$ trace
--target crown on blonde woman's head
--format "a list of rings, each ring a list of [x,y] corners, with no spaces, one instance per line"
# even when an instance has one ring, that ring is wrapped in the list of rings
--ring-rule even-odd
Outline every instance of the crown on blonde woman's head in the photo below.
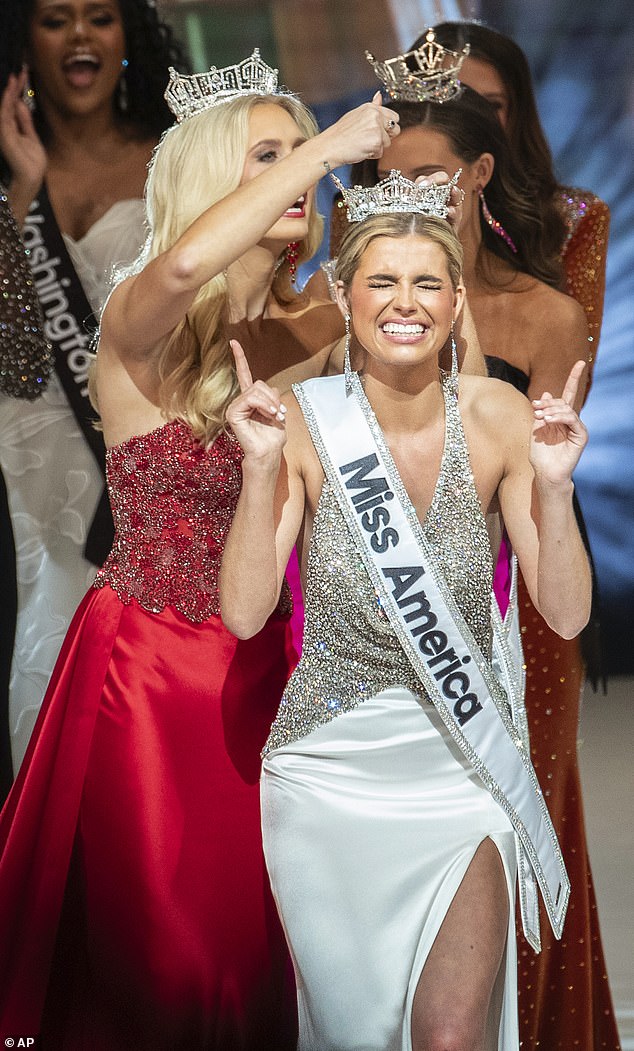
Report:
[[[349,223],[358,223],[376,215],[395,213],[415,213],[447,219],[452,190],[457,184],[463,169],[459,169],[447,183],[431,183],[424,185],[418,184],[406,178],[398,170],[392,170],[388,176],[372,187],[355,186],[347,189],[334,175],[333,179],[341,192],[346,209]]]
[[[370,52],[366,51],[366,57],[373,67],[377,76],[392,99],[413,102],[433,101],[441,103],[458,97],[463,89],[458,76],[463,62],[470,52],[470,45],[466,44],[462,52],[448,50],[436,41],[434,29],[429,28],[422,46],[416,49],[383,62],[376,60]]]
[[[209,72],[183,76],[172,67],[169,68],[170,79],[165,92],[165,98],[178,123],[205,110],[219,106],[238,97],[247,95],[296,96],[278,86],[278,70],[269,66],[261,59],[259,49],[255,48],[251,56],[239,63],[221,68],[212,66]]]

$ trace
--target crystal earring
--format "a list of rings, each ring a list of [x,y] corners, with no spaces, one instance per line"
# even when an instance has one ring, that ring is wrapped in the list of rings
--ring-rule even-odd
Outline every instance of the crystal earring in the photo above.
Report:
[[[455,336],[454,322],[452,321],[450,332],[451,346],[451,371],[450,375],[452,388],[457,395],[458,389],[458,363],[457,346]]]
[[[477,190],[480,200],[483,217],[485,221],[495,234],[502,238],[512,251],[517,255],[517,248],[508,233],[499,221],[494,218],[490,211],[486,202],[482,188],[478,186]]]
[[[35,92],[27,75],[25,83],[22,93],[22,100],[32,115],[35,112],[36,108]]]
[[[350,351],[351,347],[351,314],[347,312],[344,318],[345,328],[345,342],[344,365],[345,390],[347,395],[352,392],[353,380]]]
[[[128,89],[126,77],[126,72],[129,64],[127,59],[125,58],[121,61],[122,71],[120,76],[118,88],[118,103],[119,111],[124,114],[127,113],[129,106]]]
[[[297,263],[299,255],[300,242],[293,241],[288,244],[286,251],[286,257],[289,267],[289,273],[291,282],[294,284],[296,280],[297,268]]]

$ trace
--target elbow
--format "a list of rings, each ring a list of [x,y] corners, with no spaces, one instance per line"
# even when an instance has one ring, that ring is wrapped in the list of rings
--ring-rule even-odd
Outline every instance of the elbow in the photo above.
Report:
[[[199,255],[190,246],[177,243],[165,253],[164,264],[167,269],[168,281],[175,291],[182,292],[197,288],[199,284]]]
[[[564,612],[560,610],[551,617],[545,616],[545,620],[550,628],[564,640],[571,640],[575,638],[581,633],[588,623],[591,615],[591,597],[589,596],[587,602],[583,602]]]
[[[227,617],[223,615],[223,622],[229,631],[239,640],[247,640],[255,636],[262,628],[264,624],[255,623],[250,620],[242,620],[238,618]]]

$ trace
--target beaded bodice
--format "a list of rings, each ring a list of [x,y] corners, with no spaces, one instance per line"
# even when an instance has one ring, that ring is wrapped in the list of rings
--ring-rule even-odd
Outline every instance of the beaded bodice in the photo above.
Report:
[[[263,754],[294,741],[388,687],[400,684],[423,696],[422,684],[402,649],[371,582],[330,482],[325,478],[314,522],[307,567],[304,639],[301,659],[287,686]],[[489,539],[474,482],[456,397],[448,383],[444,384],[446,427],[444,452],[434,497],[421,529],[452,594],[483,653],[491,654],[491,595],[493,570]],[[318,450],[320,441],[309,413],[306,419]]]
[[[201,622],[213,614],[219,614],[218,575],[223,548],[240,492],[242,452],[236,438],[222,432],[208,449],[203,446],[182,421],[174,420],[147,434],[136,436],[108,450],[106,455],[108,486],[116,531],[112,551],[96,578],[94,587],[110,585],[124,603],[135,600],[148,611],[158,612],[170,604],[194,622]],[[290,597],[284,589],[279,611],[289,612]]]

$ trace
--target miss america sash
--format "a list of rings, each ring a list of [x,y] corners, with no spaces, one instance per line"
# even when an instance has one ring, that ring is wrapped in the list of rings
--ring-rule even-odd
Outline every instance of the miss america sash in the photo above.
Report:
[[[88,398],[88,373],[92,358],[91,346],[97,327],[97,320],[72,263],[43,184],[26,218],[22,234],[23,242],[28,251],[33,280],[45,321],[45,335],[53,346],[55,369],[77,422],[105,478],[105,447],[102,434],[93,427],[97,418]],[[107,493],[105,487],[87,536],[85,557],[98,566],[104,562],[112,544],[114,529]]]
[[[494,663],[510,693],[511,705],[490,661],[483,654],[461,614],[434,559],[357,375],[314,379],[293,388],[309,424],[325,472],[350,527],[385,612],[411,664],[454,740],[511,822],[516,834],[521,909],[525,935],[536,952],[540,949],[539,917],[536,882],[540,889],[555,936],[561,938],[570,887],[559,844],[531,763],[527,744],[526,724],[509,635],[498,614],[492,613],[494,632]],[[366,514],[368,507],[381,508],[381,529],[376,528],[376,514]]]

